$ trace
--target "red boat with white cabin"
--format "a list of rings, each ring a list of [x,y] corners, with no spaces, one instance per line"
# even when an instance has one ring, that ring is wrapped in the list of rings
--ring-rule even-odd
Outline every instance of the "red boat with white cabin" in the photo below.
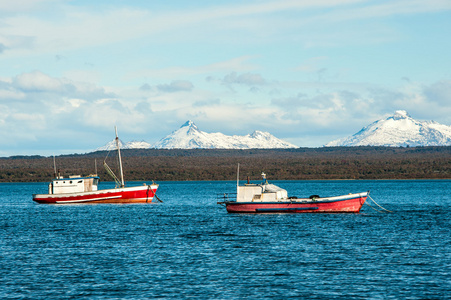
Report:
[[[228,213],[358,213],[368,197],[369,192],[355,193],[346,195],[327,197],[321,197],[314,195],[307,198],[288,197],[287,191],[273,184],[268,183],[266,179],[266,174],[262,173],[263,181],[261,184],[250,184],[249,182],[243,186],[239,186],[239,180],[237,177],[237,187],[236,200],[228,200],[228,194],[223,195],[224,201],[217,202],[218,204],[225,205]]]
[[[33,201],[45,204],[66,204],[89,203],[151,203],[155,196],[161,202],[155,194],[158,188],[158,184],[144,184],[139,186],[125,187],[119,143],[119,140],[116,128],[116,145],[118,152],[120,175],[120,181],[104,160],[104,166],[107,171],[114,179],[116,183],[116,188],[99,190],[98,191],[99,177],[95,174],[84,177],[77,175],[65,177],[56,174],[56,167],[55,172],[56,178],[52,180],[48,187],[48,194],[33,194]]]

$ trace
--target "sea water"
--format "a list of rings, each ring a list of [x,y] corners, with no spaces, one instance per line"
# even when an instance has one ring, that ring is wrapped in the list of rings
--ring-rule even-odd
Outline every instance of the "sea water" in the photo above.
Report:
[[[32,202],[32,193],[47,193],[47,183],[0,183],[0,299],[133,299],[156,298],[240,299],[287,298],[330,299],[446,299],[451,297],[451,255],[450,250],[451,180],[387,181],[272,181],[288,191],[289,196],[329,196],[368,191],[374,200],[393,213],[381,213],[364,204],[360,214],[228,214],[225,208],[217,204],[217,194],[236,191],[235,182],[161,182],[157,194],[164,203],[154,204],[43,205]],[[102,182],[100,188],[110,188],[112,183]],[[373,207],[382,210],[369,200]],[[143,183],[133,182],[129,186]]]

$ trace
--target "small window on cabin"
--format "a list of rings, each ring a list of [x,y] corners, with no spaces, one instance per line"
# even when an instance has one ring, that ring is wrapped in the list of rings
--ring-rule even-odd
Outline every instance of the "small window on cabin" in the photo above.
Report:
[[[72,181],[71,181],[68,183],[72,184]]]
[[[84,181],[81,180],[79,181],[78,182],[78,183],[82,183]]]

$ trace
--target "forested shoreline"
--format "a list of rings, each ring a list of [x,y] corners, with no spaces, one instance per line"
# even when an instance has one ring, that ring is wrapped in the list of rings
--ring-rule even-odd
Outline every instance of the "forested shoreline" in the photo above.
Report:
[[[336,147],[281,149],[261,149],[239,150],[211,149],[174,150],[158,149],[144,149],[122,150],[125,180],[161,181],[210,180],[234,180],[236,176],[236,166],[240,164],[241,180],[248,176],[252,179],[258,179],[261,172],[265,172],[273,180],[363,179],[451,179],[451,146],[441,147]],[[13,156],[0,159],[0,182],[43,182],[51,180],[54,176],[53,157],[33,156]],[[56,165],[62,175],[88,175],[97,172],[102,180],[110,182],[111,178],[105,171],[102,165],[106,155],[108,164],[115,170],[117,160],[114,152],[99,151],[85,154],[61,155],[55,157]]]

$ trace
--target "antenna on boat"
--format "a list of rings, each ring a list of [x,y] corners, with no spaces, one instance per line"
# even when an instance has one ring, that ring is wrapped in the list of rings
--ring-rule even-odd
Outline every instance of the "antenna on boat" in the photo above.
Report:
[[[57,173],[56,166],[55,155],[53,155],[54,169],[54,177],[57,178]]]
[[[97,171],[97,167],[96,158],[95,161],[95,174],[97,175],[98,174]]]
[[[115,125],[116,140],[116,144],[118,152],[119,164],[121,179],[121,187],[125,187],[124,180],[122,165],[121,156],[120,152],[119,141],[117,130],[117,128]]]

